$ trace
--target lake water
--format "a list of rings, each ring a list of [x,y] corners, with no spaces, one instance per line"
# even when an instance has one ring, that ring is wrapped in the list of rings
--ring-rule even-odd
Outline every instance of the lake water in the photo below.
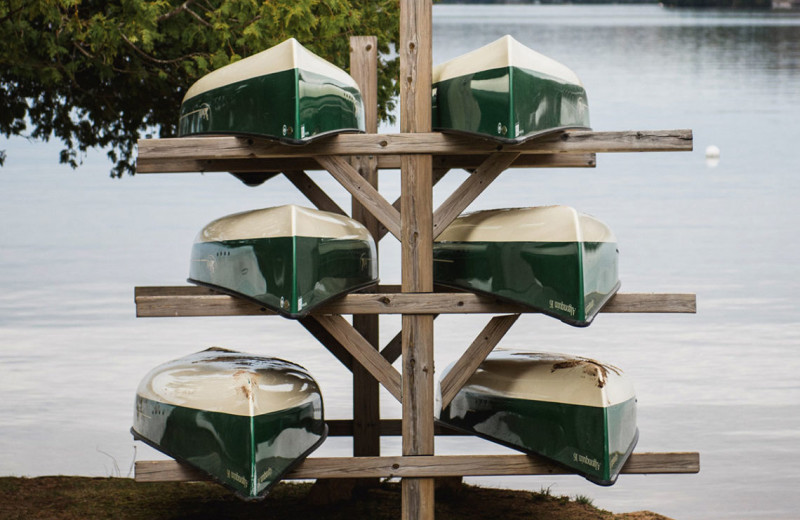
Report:
[[[469,209],[560,203],[570,205],[606,221],[620,242],[623,292],[695,292],[698,303],[697,315],[602,315],[587,329],[574,329],[544,316],[524,315],[500,345],[587,355],[623,368],[636,384],[639,402],[640,451],[700,451],[702,471],[696,475],[623,475],[613,488],[599,488],[578,477],[507,477],[468,479],[482,484],[592,497],[597,506],[619,512],[648,509],[679,519],[800,518],[800,328],[798,324],[800,179],[797,174],[800,109],[800,17],[793,15],[667,10],[654,6],[445,6],[434,9],[434,63],[439,63],[509,34],[528,46],[567,65],[581,77],[588,92],[593,126],[596,130],[694,129],[694,153],[600,154],[596,169],[516,170],[505,173]],[[9,154],[0,182],[0,475],[130,475],[133,461],[163,457],[130,439],[133,396],[139,379],[154,365],[214,345],[288,358],[305,365],[321,383],[329,419],[350,417],[349,373],[295,323],[279,318],[136,319],[132,293],[135,285],[181,285],[187,276],[189,250],[195,233],[209,220],[241,210],[290,203],[308,204],[282,177],[251,190],[226,174],[145,175],[110,181],[105,156],[93,152],[78,172],[56,165],[59,146],[16,139],[0,141]],[[436,320],[436,364],[440,368],[454,360],[485,324],[488,317],[444,316]],[[502,453],[508,451],[478,439],[437,439],[438,453]],[[390,237],[382,242],[381,278],[386,284],[399,282],[399,248]],[[348,440],[330,438],[316,454],[326,456],[349,455]],[[313,176],[346,208],[348,195],[322,172]],[[434,190],[440,203],[466,174],[453,172]],[[397,174],[384,173],[381,188],[392,201],[399,191]],[[383,416],[399,417],[399,406],[383,392]],[[387,317],[382,328],[384,342],[395,334],[400,320]],[[721,149],[718,165],[707,164],[703,151],[711,144]],[[384,453],[400,453],[399,439],[384,440]]]

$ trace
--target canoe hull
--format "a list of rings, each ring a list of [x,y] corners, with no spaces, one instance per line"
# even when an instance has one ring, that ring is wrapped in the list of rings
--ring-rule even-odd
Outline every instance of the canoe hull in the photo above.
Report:
[[[247,398],[247,392],[241,392],[244,379],[251,379],[250,385],[294,385],[295,389],[305,385],[304,395],[289,397],[287,406],[259,414],[257,405],[250,405],[251,413],[198,408],[191,402],[192,384],[182,385],[183,390],[164,390],[165,382],[185,380],[187,372],[202,370],[203,358],[209,359],[209,350],[183,359],[187,362],[177,365],[173,362],[155,369],[144,379],[136,396],[133,435],[162,452],[203,472],[247,500],[260,500],[276,482],[323,442],[327,434],[327,427],[324,422],[321,397],[315,382],[301,367],[284,361],[217,350],[213,357],[219,358],[222,351],[231,361],[233,353],[239,361],[247,360],[249,367],[233,364],[226,374],[216,374],[214,384],[219,385],[221,379],[227,378],[227,384],[216,388],[220,395],[229,394],[240,400]],[[160,395],[152,395],[154,386],[163,389]],[[175,404],[189,395],[189,402]],[[243,378],[241,372],[248,370],[250,374]],[[225,365],[217,360],[216,365]]]
[[[638,437],[636,422],[636,400],[632,392],[610,404],[570,402],[569,392],[586,381],[578,381],[593,376],[582,372],[601,365],[589,363],[572,367],[572,374],[552,375],[560,369],[546,368],[551,372],[543,375],[527,374],[529,378],[544,377],[558,377],[563,388],[562,396],[520,395],[509,395],[503,391],[508,387],[502,376],[494,377],[492,373],[502,372],[502,360],[494,353],[479,369],[479,373],[470,380],[441,414],[440,421],[449,426],[524,452],[542,456],[568,467],[598,485],[612,485],[636,444]],[[552,357],[548,362],[550,367],[574,362]],[[606,384],[619,385],[624,383],[607,379]],[[604,390],[596,388],[598,394]],[[618,373],[612,376],[618,380]]]
[[[588,129],[590,125],[587,95],[584,88],[575,75],[564,66],[528,49],[508,36],[482,48],[437,67],[434,71],[433,84],[432,117],[434,130],[473,134],[506,143],[518,143],[550,133],[567,129]]]
[[[454,221],[454,225],[465,230],[453,233],[443,233],[434,245],[434,280],[437,284],[491,295],[511,302],[523,304],[575,326],[588,326],[602,307],[619,289],[617,241],[610,232],[604,232],[598,237],[586,236],[580,228],[586,225],[597,227],[603,225],[589,216],[576,214],[571,208],[562,208],[557,211],[546,208],[521,208],[513,210],[492,210],[465,215]],[[517,233],[513,231],[532,222],[544,226],[556,227],[573,226],[571,233],[563,236],[527,238],[523,232]],[[477,236],[485,229],[490,230],[501,226],[510,227],[512,231],[501,236]]]
[[[179,136],[211,134],[251,135],[276,139],[292,144],[302,144],[327,135],[345,132],[363,132],[365,127],[363,101],[355,82],[340,69],[313,55],[293,39],[264,52],[265,56],[256,55],[213,72],[209,76],[215,81],[206,81],[207,85],[194,91],[189,91],[181,106]],[[237,71],[249,66],[254,68],[263,67],[264,73],[251,76]],[[272,70],[270,62],[285,62],[286,70]],[[274,56],[274,60],[265,60],[270,56]]]
[[[304,208],[290,209],[285,211],[249,212],[220,219],[209,225],[217,227],[234,226],[243,220],[276,219],[307,219],[313,232],[315,218],[330,223],[334,216],[342,225],[327,236],[304,236],[296,234],[303,231],[289,229],[279,237],[253,233],[249,236],[226,233],[215,233],[214,239],[198,238],[192,248],[189,281],[251,300],[289,318],[301,318],[327,300],[377,283],[377,255],[374,241],[358,223],[342,217]]]

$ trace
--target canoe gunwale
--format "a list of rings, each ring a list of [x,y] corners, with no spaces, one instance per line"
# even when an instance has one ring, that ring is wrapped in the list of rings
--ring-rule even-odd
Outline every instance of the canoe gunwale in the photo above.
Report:
[[[498,136],[494,136],[486,133],[469,131],[443,127],[438,127],[434,125],[432,129],[435,132],[440,132],[443,134],[447,134],[465,136],[482,139],[494,143],[500,143],[508,145],[519,145],[536,139],[543,138],[562,132],[573,130],[592,131],[591,127],[576,125],[568,125],[549,128],[517,138],[509,138]]]
[[[465,428],[454,425],[440,419],[435,419],[435,423],[440,426],[465,433],[526,454],[541,457],[571,473],[576,473],[593,483],[601,486],[608,487],[614,485],[621,470],[614,474],[612,479],[604,480],[585,474],[573,467],[571,467],[559,461],[532,450],[528,450],[503,440],[493,437]],[[638,443],[639,431],[638,426],[631,443],[622,460],[627,461]],[[620,466],[620,470],[624,467],[624,463]]]
[[[338,293],[334,294],[307,307],[297,313],[290,313],[283,309],[266,303],[251,296],[223,287],[209,283],[196,280],[191,278],[187,278],[188,282],[198,286],[202,286],[227,295],[248,301],[288,319],[300,320],[306,317],[318,307],[328,303],[333,300],[351,293],[360,291],[366,288],[379,285],[379,279],[372,280],[352,287]]]
[[[283,137],[260,133],[238,132],[200,132],[182,135],[177,138],[211,137],[232,137],[262,139],[290,146],[302,147],[322,139],[341,134],[365,134],[365,131],[357,128],[349,128],[347,129],[336,129],[312,135],[302,139],[296,139],[288,137]]]
[[[216,476],[201,469],[188,461],[182,457],[171,452],[171,450],[166,450],[157,443],[141,435],[132,426],[130,431],[135,441],[141,441],[164,454],[171,457],[180,463],[194,468],[210,478],[213,481],[234,492],[237,497],[248,502],[258,502],[264,499],[276,484],[280,483],[284,476],[290,473],[294,470],[314,451],[327,439],[329,428],[327,423],[323,422],[324,429],[319,440],[308,449],[297,457],[282,471],[276,475],[274,480],[256,496],[243,495],[241,491],[227,484]]]
[[[588,327],[593,321],[596,316],[609,300],[617,293],[621,286],[621,282],[619,280],[614,287],[606,296],[602,301],[593,308],[591,314],[584,320],[576,320],[570,319],[549,310],[534,306],[522,301],[500,295],[490,291],[485,291],[439,281],[435,279],[435,285],[464,292],[471,292],[475,294],[482,295],[495,298],[499,301],[522,306],[532,309],[540,313],[557,319],[569,325],[580,328]]]

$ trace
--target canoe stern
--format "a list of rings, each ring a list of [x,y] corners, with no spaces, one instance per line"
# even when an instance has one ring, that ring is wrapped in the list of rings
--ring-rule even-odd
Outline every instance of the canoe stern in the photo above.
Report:
[[[316,383],[302,367],[282,360],[247,355],[219,349],[211,349],[156,367],[142,381],[137,390],[132,431],[136,439],[143,441],[164,453],[205,473],[246,500],[257,500],[263,497],[276,482],[322,443],[327,435],[322,398]]]

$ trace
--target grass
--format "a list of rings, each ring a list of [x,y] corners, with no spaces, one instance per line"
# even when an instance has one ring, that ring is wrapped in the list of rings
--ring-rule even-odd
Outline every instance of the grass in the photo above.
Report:
[[[280,483],[263,502],[247,503],[239,500],[221,486],[207,482],[182,482],[138,483],[128,478],[98,478],[57,476],[32,478],[0,477],[0,520],[35,519],[59,520],[96,519],[136,520],[187,519],[193,520],[226,519],[294,520],[298,519],[333,520],[379,520],[400,518],[400,484],[384,483],[356,494],[354,498],[333,503],[324,503],[319,499],[325,494],[312,490],[311,484]],[[565,520],[670,520],[663,516],[648,512],[616,514],[593,507],[589,498],[580,496],[573,500],[566,497],[552,495],[549,487],[537,492],[490,489],[456,484],[437,491],[435,508],[436,520],[514,520],[518,519]]]

